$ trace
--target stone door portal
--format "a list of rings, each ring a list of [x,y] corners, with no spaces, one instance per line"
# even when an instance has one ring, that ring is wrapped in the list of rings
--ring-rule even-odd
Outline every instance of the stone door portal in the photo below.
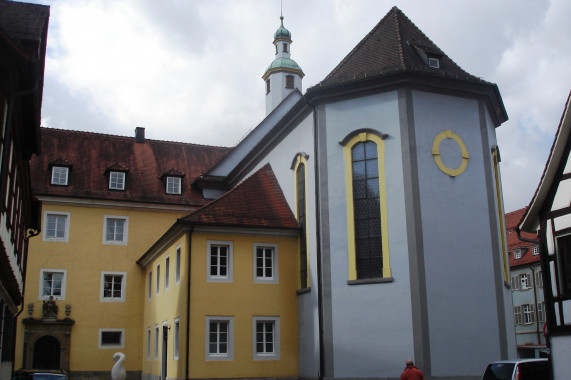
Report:
[[[61,347],[59,342],[54,336],[47,335],[38,339],[35,344],[33,350],[33,368],[40,369],[60,369],[60,357]]]

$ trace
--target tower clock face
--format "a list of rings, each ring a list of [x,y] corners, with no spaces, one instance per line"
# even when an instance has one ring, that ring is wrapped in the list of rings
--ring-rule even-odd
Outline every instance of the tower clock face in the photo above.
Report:
[[[469,155],[465,145],[461,138],[456,134],[449,130],[445,130],[437,135],[433,143],[432,154],[436,164],[442,172],[452,177],[458,176],[464,172],[468,163]],[[450,168],[443,162],[441,154],[448,157],[453,154],[458,154],[459,151],[460,166],[454,168]],[[450,149],[450,144],[442,144],[444,140],[449,140],[456,143],[459,149]],[[452,152],[444,151],[445,150],[451,150]]]

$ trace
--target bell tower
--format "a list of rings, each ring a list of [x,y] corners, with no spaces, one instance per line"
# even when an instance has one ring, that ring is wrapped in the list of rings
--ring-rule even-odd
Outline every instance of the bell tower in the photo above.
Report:
[[[275,107],[288,95],[296,88],[302,91],[302,79],[304,74],[301,68],[295,61],[290,58],[291,34],[289,30],[284,27],[283,22],[284,18],[282,14],[280,17],[280,26],[274,34],[275,58],[266,70],[262,77],[265,82],[266,100],[266,115],[270,114]]]

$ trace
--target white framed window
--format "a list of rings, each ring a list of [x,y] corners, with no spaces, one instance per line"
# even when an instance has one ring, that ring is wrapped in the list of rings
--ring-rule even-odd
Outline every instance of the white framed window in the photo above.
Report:
[[[531,324],[535,322],[534,305],[532,304],[523,304],[522,307],[523,320],[523,324]]]
[[[179,284],[180,282],[181,261],[181,248],[179,245],[176,249],[176,255],[175,274],[175,284]]]
[[[57,185],[64,186],[68,185],[68,180],[69,168],[67,167],[58,166],[54,166],[52,167],[51,184],[53,185]]]
[[[253,340],[253,360],[278,360],[280,357],[280,321],[279,317],[253,317],[252,329],[253,333],[252,342]]]
[[[152,294],[152,280],[153,276],[152,275],[152,271],[149,271],[148,280],[148,300],[151,300]]]
[[[440,68],[440,60],[438,58],[430,57],[428,59],[428,63],[429,67],[436,68]]]
[[[233,317],[221,316],[207,316],[206,319],[205,360],[233,360],[233,332],[234,326]]]
[[[159,331],[160,333],[159,325],[155,325],[155,340],[154,349],[154,360],[158,360],[159,354]]]
[[[540,325],[544,325],[543,324],[545,321],[545,310],[544,302],[538,302],[537,305],[538,321]]]
[[[207,282],[233,282],[233,243],[226,241],[207,241],[208,258],[207,263]]]
[[[522,323],[522,307],[520,306],[514,306],[514,321],[516,325],[521,325]]]
[[[531,277],[529,273],[524,273],[526,274],[520,274],[521,291],[522,290],[526,290],[531,288]]]
[[[535,272],[535,282],[536,286],[541,287],[543,287],[543,281],[542,274],[542,270],[538,267]]]
[[[126,280],[126,272],[101,272],[101,283],[100,302],[125,302]]]
[[[179,360],[180,337],[180,319],[175,317],[174,321],[173,342],[173,359],[175,360]]]
[[[168,290],[169,286],[170,274],[170,258],[168,255],[165,260],[165,281],[164,288],[165,286],[165,291]]]
[[[109,328],[103,329],[99,329],[99,342],[98,349],[109,349],[124,348],[124,341],[125,329],[119,328],[120,329],[114,328]]]
[[[511,276],[511,283],[512,291],[519,290],[520,290],[520,280],[519,275],[513,275],[515,276]]]
[[[125,177],[126,173],[122,172],[110,171],[109,176],[109,189],[116,190],[124,190],[125,188]]]
[[[157,296],[159,295],[160,287],[160,264],[157,264],[156,267],[156,292],[155,292]]]
[[[39,296],[40,294],[39,300],[48,300],[51,296],[56,300],[65,300],[66,286],[66,280],[67,270],[63,269],[40,269]]]
[[[521,250],[519,249],[515,249],[514,252],[514,257],[516,260],[521,258],[522,254],[521,255]]]
[[[68,242],[69,238],[70,212],[64,212],[46,211],[44,214],[43,239],[44,241],[63,242]]]
[[[166,193],[169,194],[181,194],[181,182],[182,182],[180,177],[171,177],[167,176],[166,179]]]
[[[539,247],[538,245],[534,245],[533,248],[533,255],[539,255]]]
[[[129,218],[125,216],[104,215],[104,229],[103,244],[107,244],[126,245],[128,240],[128,224]]]
[[[275,244],[266,244],[256,243],[254,246],[253,257],[254,255],[253,270],[255,283],[278,283],[278,246]]]
[[[147,328],[147,361],[150,361],[151,355],[151,327]]]

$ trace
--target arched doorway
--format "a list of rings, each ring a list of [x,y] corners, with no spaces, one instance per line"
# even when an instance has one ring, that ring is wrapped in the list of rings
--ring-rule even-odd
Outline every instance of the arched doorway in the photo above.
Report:
[[[61,369],[60,358],[61,347],[59,342],[54,336],[47,335],[38,339],[35,344],[33,350],[33,368],[40,369]]]

